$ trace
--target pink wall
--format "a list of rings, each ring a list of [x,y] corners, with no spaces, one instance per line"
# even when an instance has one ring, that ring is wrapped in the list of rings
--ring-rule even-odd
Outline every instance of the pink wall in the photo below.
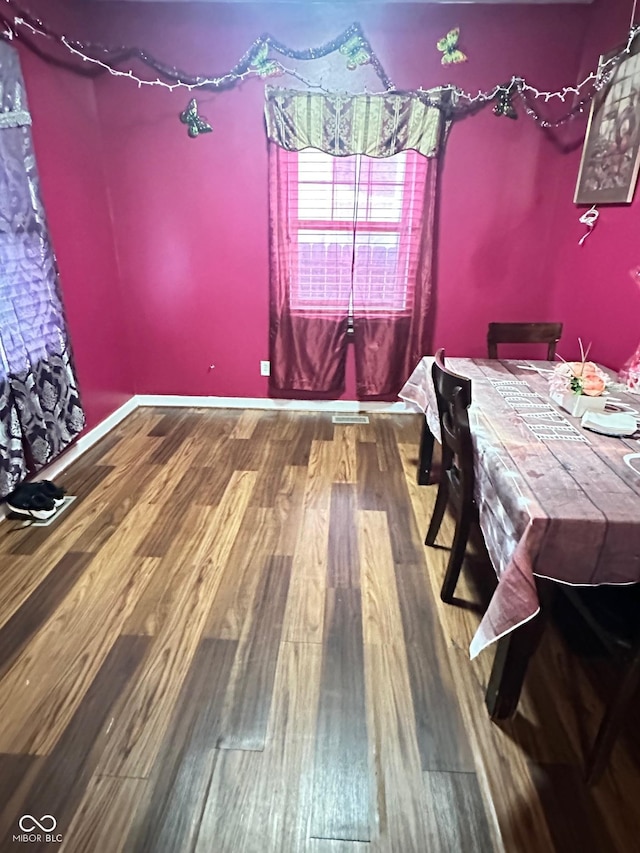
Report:
[[[130,393],[266,396],[268,383],[259,374],[259,360],[267,358],[268,282],[267,170],[262,81],[253,78],[230,92],[198,94],[200,109],[214,125],[214,133],[192,141],[177,118],[190,96],[185,92],[142,88],[107,75],[96,82],[97,119],[88,83],[45,67],[33,57],[24,65],[36,123],[34,128],[44,192],[60,264],[80,377],[94,423]],[[520,110],[518,122],[495,117],[489,108],[454,125],[445,155],[442,183],[434,347],[444,345],[450,354],[483,354],[486,325],[490,320],[564,320],[566,354],[578,333],[594,341],[594,356],[617,365],[634,347],[639,295],[626,270],[640,262],[631,243],[633,208],[609,209],[583,250],[575,247],[581,231],[572,197],[579,153],[565,154]],[[408,88],[453,82],[475,92],[520,74],[542,90],[575,83],[579,66],[593,66],[598,53],[620,40],[628,22],[621,13],[607,17],[603,0],[594,6],[340,5],[93,4],[65,23],[70,36],[142,46],[186,70],[219,73],[229,69],[263,30],[296,48],[321,44],[358,19],[396,85]],[[368,72],[338,73],[334,61],[302,66],[303,73],[332,87],[373,88]],[[454,25],[460,26],[468,64],[443,68],[434,42]],[[112,206],[116,252],[112,249],[108,200]],[[354,397],[352,364],[346,397]],[[577,122],[570,132],[579,139],[583,129]],[[616,300],[603,306],[615,283]]]
[[[88,428],[96,425],[133,394],[133,380],[123,322],[124,311],[120,293],[111,220],[105,186],[102,158],[102,143],[92,82],[54,68],[23,48],[21,59],[33,122],[32,129],[43,197],[53,243],[60,269],[62,290]]]
[[[103,78],[96,87],[132,348],[137,393],[266,396],[268,383],[259,374],[258,361],[267,357],[268,234],[267,229],[267,157],[262,115],[263,85],[256,78],[225,94],[201,93],[200,109],[213,122],[214,134],[191,141],[177,118],[189,98],[188,93],[138,89],[128,81]],[[543,89],[574,82],[589,10],[584,7],[404,6],[312,6],[96,4],[88,28],[94,38],[137,44],[184,68],[221,73],[235,63],[257,35],[266,30],[292,46],[305,47],[329,40],[354,20],[359,20],[390,75],[400,87],[428,86],[453,81],[472,90],[491,86],[518,71]],[[489,320],[549,319],[553,317],[549,244],[563,158],[526,115],[516,122],[494,117],[489,109],[453,127],[443,172],[435,345],[445,345],[450,353],[483,353],[486,324]],[[462,45],[471,59],[466,65],[443,68],[434,42],[455,24],[462,27]],[[320,64],[325,84],[362,88],[364,79],[356,74],[336,78]],[[303,71],[314,78],[312,62]],[[345,396],[354,396],[352,380]]]
[[[576,207],[572,202],[584,134],[584,121],[573,130],[573,138],[579,142],[577,149],[565,159],[565,167],[561,175],[554,227],[556,236],[555,257],[550,283],[553,293],[553,311],[565,324],[564,342],[559,352],[567,358],[578,355],[577,337],[592,343],[591,358],[618,369],[640,343],[640,291],[628,272],[640,264],[640,194],[637,189],[634,201],[629,205],[601,205],[597,226],[581,248],[578,243],[586,228],[577,221],[588,206]],[[626,0],[596,0],[593,19],[588,34],[581,62],[581,79],[591,70],[597,67],[598,56],[626,43],[626,38],[629,27],[631,6]]]

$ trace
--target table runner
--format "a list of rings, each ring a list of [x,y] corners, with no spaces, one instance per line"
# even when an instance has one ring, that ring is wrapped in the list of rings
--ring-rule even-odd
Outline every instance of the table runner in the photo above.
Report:
[[[535,575],[574,585],[622,584],[640,582],[640,474],[629,457],[640,451],[640,443],[634,439],[606,437],[580,428],[580,419],[569,416],[548,398],[548,362],[447,358],[449,368],[472,379],[472,405],[469,411],[476,461],[476,498],[485,542],[499,583],[469,649],[472,658],[488,645],[536,615],[539,609]],[[426,412],[430,426],[436,409],[431,373],[432,358],[423,358],[399,395]],[[629,393],[614,394],[624,409],[638,411],[640,400]]]

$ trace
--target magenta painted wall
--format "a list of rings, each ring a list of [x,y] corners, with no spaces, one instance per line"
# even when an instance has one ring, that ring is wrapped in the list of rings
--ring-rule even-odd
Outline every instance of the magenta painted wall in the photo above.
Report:
[[[33,57],[25,64],[43,187],[60,264],[80,377],[94,423],[131,393],[266,396],[267,381],[259,375],[259,360],[267,358],[268,253],[266,144],[263,123],[263,82],[254,78],[229,92],[198,94],[200,109],[214,125],[214,133],[192,141],[177,118],[189,98],[187,92],[139,89],[129,81],[105,76],[95,84],[96,114],[90,84],[46,68]],[[581,250],[576,245],[582,230],[572,198],[580,151],[565,154],[520,110],[518,122],[495,117],[489,108],[453,126],[442,172],[434,347],[443,345],[451,355],[484,353],[486,324],[491,320],[563,320],[566,325],[563,354],[574,355],[572,341],[579,333],[594,341],[594,357],[617,366],[635,346],[640,296],[627,271],[640,262],[632,240],[638,207],[607,208],[594,235]],[[598,54],[622,39],[629,19],[625,0],[616,0],[618,12],[606,15],[611,4],[599,0],[592,6],[325,5],[96,3],[67,23],[70,36],[142,46],[187,70],[223,74],[264,30],[296,48],[322,43],[358,19],[391,77],[402,89],[454,82],[473,92],[521,74],[542,90],[575,83],[580,71],[594,66]],[[370,71],[348,74],[336,56],[332,61],[299,65],[304,75],[331,88],[373,89]],[[454,25],[460,26],[468,64],[443,68],[434,42]],[[574,139],[581,140],[585,123],[570,127]],[[345,397],[354,397],[352,363]]]
[[[636,190],[635,198],[631,205],[601,205],[597,226],[582,246],[577,245],[586,228],[577,221],[587,207],[576,207],[572,202],[584,134],[584,121],[574,129],[573,137],[578,143],[576,150],[565,158],[567,164],[560,177],[560,188],[554,224],[557,245],[550,283],[553,296],[553,312],[565,321],[565,333],[560,353],[568,358],[578,355],[577,337],[592,343],[591,358],[618,369],[640,344],[640,290],[629,274],[630,269],[640,266],[640,192]],[[626,43],[632,5],[624,0],[597,0],[581,60],[581,78],[597,66],[598,56]]]
[[[267,357],[268,256],[266,147],[262,116],[264,84],[253,78],[231,92],[199,95],[200,108],[213,124],[215,133],[192,141],[176,118],[188,100],[187,93],[139,89],[127,81],[104,78],[96,88],[130,336],[137,393],[266,396],[267,381],[259,375],[258,361]],[[125,4],[97,4],[88,27],[94,38],[138,44],[187,69],[223,73],[265,29],[292,46],[303,47],[328,41],[355,19],[360,21],[389,74],[400,87],[428,86],[453,81],[474,91],[522,73],[542,89],[574,82],[589,12],[585,7],[356,6]],[[564,158],[525,115],[516,122],[494,117],[489,109],[454,126],[443,169],[435,345],[445,345],[451,354],[484,352],[485,325],[489,320],[552,319],[552,223]],[[455,24],[462,28],[462,45],[471,59],[465,66],[443,68],[434,42]],[[336,77],[329,64],[307,64],[302,69],[309,79],[321,72],[325,85],[359,89],[372,78],[356,74]],[[355,396],[352,379],[345,396]]]
[[[32,129],[41,185],[50,231],[60,270],[62,290],[83,402],[87,417],[87,427],[93,427],[133,395],[133,378],[123,320],[125,313],[121,298],[112,227],[104,179],[101,132],[98,121],[93,83],[47,64],[26,50],[21,50],[21,59],[33,124]]]

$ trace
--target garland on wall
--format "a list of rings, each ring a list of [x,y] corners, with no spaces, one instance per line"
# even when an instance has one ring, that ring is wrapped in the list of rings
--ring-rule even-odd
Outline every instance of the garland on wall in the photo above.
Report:
[[[280,57],[305,61],[322,58],[334,53],[342,53],[349,71],[370,64],[386,91],[396,91],[395,87],[358,23],[354,23],[336,38],[318,47],[294,50],[266,33],[257,38],[233,67],[221,75],[193,74],[161,61],[139,47],[108,47],[98,43],[73,40],[51,28],[12,0],[0,0],[0,37],[7,40],[18,39],[42,58],[52,63],[88,77],[94,77],[106,73],[131,80],[139,86],[160,86],[172,91],[176,89],[220,91],[232,88],[248,78],[257,76],[263,79],[279,75],[289,75],[309,86],[327,91],[324,87],[302,77],[297,70],[288,68]],[[557,91],[541,91],[519,76],[474,95],[452,84],[426,89],[420,88],[416,91],[428,104],[447,111],[452,118],[467,115],[494,103],[494,115],[515,118],[519,115],[512,101],[518,99],[527,115],[543,128],[556,128],[582,114],[593,98],[610,80],[617,66],[630,54],[633,41],[640,32],[640,26],[632,25],[624,48],[603,63],[576,86],[569,86]],[[564,103],[569,96],[577,99],[571,109],[555,120],[542,115],[536,104],[541,100],[547,104],[557,99]],[[121,65],[135,59],[157,75],[154,79],[139,76],[130,68],[124,70]],[[452,50],[457,47],[457,30],[451,32],[437,44],[439,50]],[[52,54],[43,46],[47,44],[64,48],[74,59],[66,60]],[[450,48],[443,43],[455,33],[456,41]],[[191,108],[192,128],[194,109],[190,103],[183,115]]]

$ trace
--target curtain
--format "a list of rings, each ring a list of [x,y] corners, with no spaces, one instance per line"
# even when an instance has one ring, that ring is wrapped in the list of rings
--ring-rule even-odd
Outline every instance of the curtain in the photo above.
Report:
[[[394,397],[429,344],[434,218],[439,156],[447,128],[440,109],[416,95],[400,94],[337,96],[268,88],[265,113],[269,148],[270,245],[270,324],[271,392],[336,396],[343,392],[348,340],[354,341],[358,397]],[[327,169],[327,154],[341,165],[333,167],[333,201],[328,203],[321,173]],[[309,187],[317,187],[316,211],[309,211]],[[386,215],[370,210],[375,199],[393,222],[382,222]],[[399,301],[384,295],[395,282]],[[403,186],[397,177],[401,170]]]
[[[84,427],[84,418],[75,377],[59,288],[57,265],[50,243],[41,199],[30,130],[31,121],[27,107],[17,53],[11,46],[0,41],[0,496],[7,496],[29,470],[37,470],[59,454]]]

